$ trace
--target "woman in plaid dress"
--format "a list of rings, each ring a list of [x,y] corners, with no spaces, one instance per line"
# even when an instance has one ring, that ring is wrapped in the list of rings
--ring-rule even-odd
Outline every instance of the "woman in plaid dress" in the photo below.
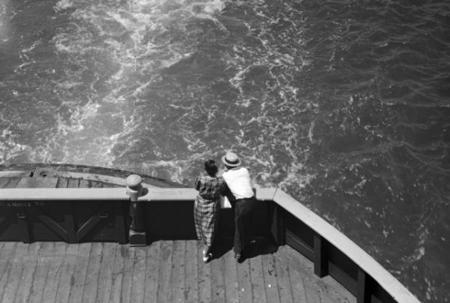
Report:
[[[205,162],[205,168],[207,175],[204,175],[197,178],[195,182],[195,187],[198,192],[194,205],[194,220],[197,236],[205,246],[203,253],[203,261],[206,262],[210,261],[212,257],[212,246],[216,229],[218,212],[220,208],[220,198],[226,186],[222,177],[217,177],[217,173],[218,169],[214,160],[209,160]]]

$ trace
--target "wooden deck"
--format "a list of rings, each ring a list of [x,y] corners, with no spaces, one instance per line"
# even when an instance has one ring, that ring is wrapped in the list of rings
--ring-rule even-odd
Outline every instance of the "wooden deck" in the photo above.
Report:
[[[287,246],[280,247],[276,253],[256,256],[241,263],[236,263],[231,251],[205,265],[201,260],[201,248],[196,240],[185,241],[157,241],[146,247],[137,248],[111,243],[98,243],[68,244],[60,242],[39,242],[31,244],[8,242],[0,242],[0,302],[8,303],[15,302],[188,302],[253,302],[257,303],[298,302],[356,302],[355,298],[331,277],[319,278],[313,274],[312,263]]]
[[[201,259],[201,248],[198,241],[193,240],[192,203],[152,203],[148,217],[152,243],[144,247],[131,247],[127,244],[109,243],[100,241],[126,241],[113,235],[123,233],[123,226],[127,212],[116,218],[117,208],[108,209],[114,202],[81,204],[73,201],[33,205],[16,203],[0,205],[0,234],[5,242],[0,242],[0,303],[33,302],[165,302],[206,302],[308,303],[356,302],[356,297],[330,276],[320,278],[314,274],[313,263],[288,245],[279,247],[275,253],[260,252],[240,264],[234,260],[230,245],[224,247],[210,263],[204,264]],[[0,189],[5,188],[77,188],[124,187],[123,179],[128,173],[96,168],[62,165],[48,167],[44,165],[23,165],[0,169]],[[150,186],[171,187],[175,184],[147,176],[144,180]],[[167,205],[171,205],[170,219],[177,214],[177,224],[166,225]],[[91,243],[60,243],[62,231],[67,232],[68,241]],[[98,227],[92,225],[82,237],[77,234],[91,222],[97,222]],[[173,239],[167,241],[167,235],[156,232],[172,228]],[[23,239],[32,243],[10,242],[9,236],[17,234],[16,241]],[[27,236],[22,238],[24,222],[29,222]],[[20,213],[24,206],[27,214],[24,218]]]

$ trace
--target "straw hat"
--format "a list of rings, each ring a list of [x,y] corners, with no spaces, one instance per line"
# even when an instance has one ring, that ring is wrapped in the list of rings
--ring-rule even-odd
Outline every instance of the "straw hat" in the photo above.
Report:
[[[231,167],[236,167],[240,165],[241,163],[240,159],[239,158],[235,153],[231,152],[227,152],[225,156],[222,157],[222,161],[226,166]]]

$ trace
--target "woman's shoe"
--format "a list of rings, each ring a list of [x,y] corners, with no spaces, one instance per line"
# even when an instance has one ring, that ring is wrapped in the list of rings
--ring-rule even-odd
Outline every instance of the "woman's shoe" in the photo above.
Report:
[[[211,261],[212,257],[213,257],[211,253],[207,253],[209,254],[204,255],[206,254],[203,255],[203,262],[205,263],[209,263],[207,262]]]
[[[235,253],[234,257],[235,259],[238,263],[242,263],[244,260],[244,256],[240,253]]]

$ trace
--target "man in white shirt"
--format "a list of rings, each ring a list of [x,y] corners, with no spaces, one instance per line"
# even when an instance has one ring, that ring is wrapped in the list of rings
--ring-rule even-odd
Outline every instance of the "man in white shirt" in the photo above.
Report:
[[[241,162],[238,156],[232,152],[228,152],[221,158],[225,166],[225,171],[223,174],[223,178],[228,187],[228,188],[232,195],[231,204],[234,211],[235,228],[234,239],[234,249],[235,257],[238,262],[242,262],[244,259],[244,251],[245,247],[250,241],[250,234],[251,218],[252,212],[255,207],[257,202],[254,195],[253,187],[248,169],[244,167],[241,167]]]

